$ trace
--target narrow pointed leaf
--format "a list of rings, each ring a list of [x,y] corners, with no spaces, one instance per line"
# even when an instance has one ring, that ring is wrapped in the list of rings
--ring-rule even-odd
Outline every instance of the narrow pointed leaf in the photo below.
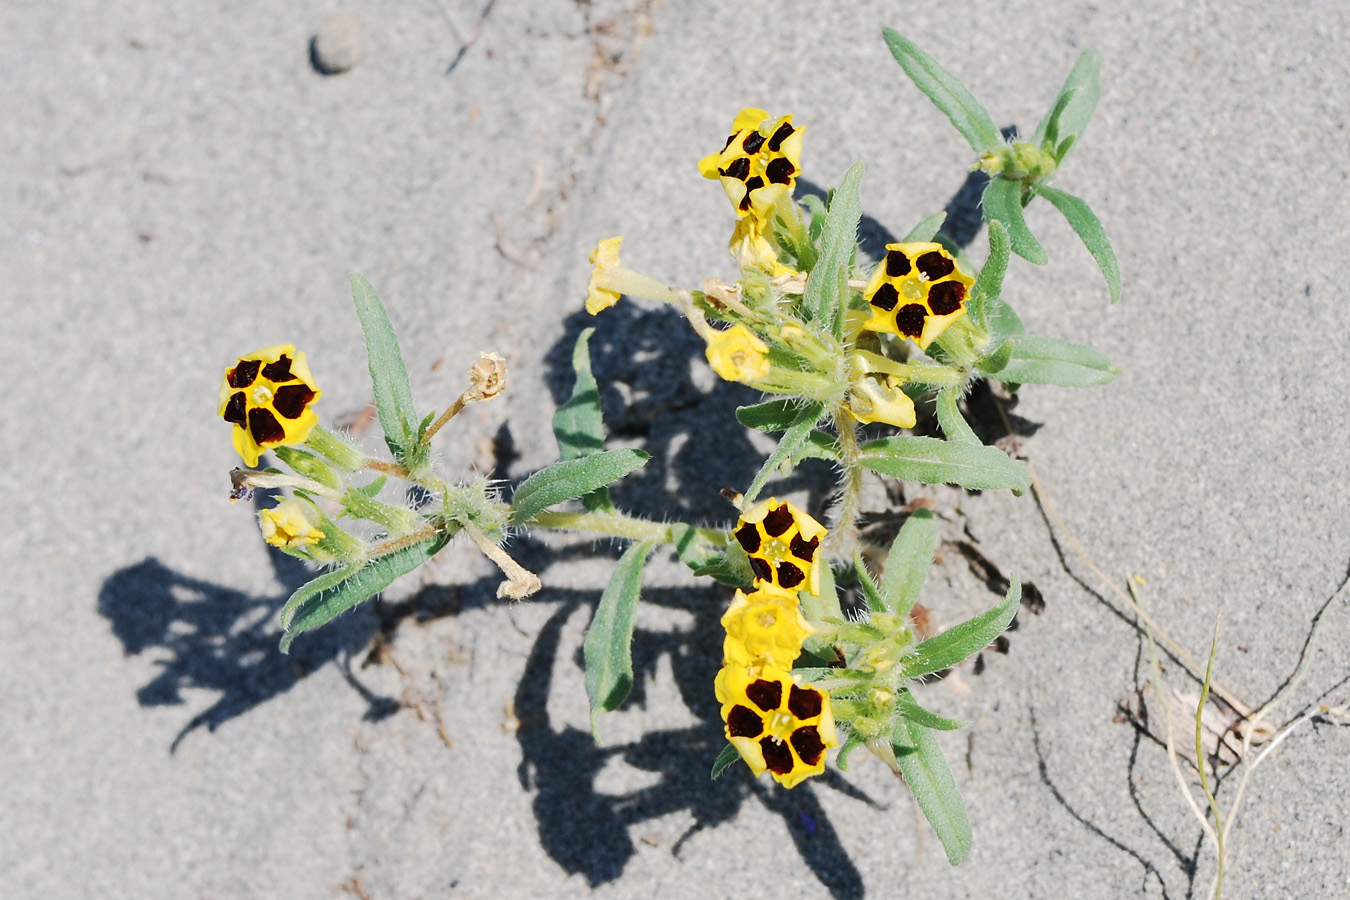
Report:
[[[967,813],[951,772],[931,731],[922,725],[902,717],[897,717],[892,735],[892,743],[898,766],[915,799],[943,846],[950,864],[957,865],[966,858],[970,850],[972,835]]]
[[[808,279],[801,304],[809,319],[823,322],[832,333],[842,321],[846,297],[839,296],[839,272],[842,266],[846,271],[856,245],[858,224],[861,217],[859,190],[864,170],[863,162],[854,164],[846,173],[842,182],[832,196],[821,239],[820,255]]]
[[[1010,358],[1002,370],[990,377],[1003,382],[1017,384],[1050,384],[1074,387],[1094,386],[1109,383],[1119,371],[1106,356],[1093,349],[1056,338],[1027,335],[1020,335],[1010,339],[1012,346]]]
[[[723,748],[714,762],[710,774],[711,779],[716,780],[728,768],[741,757],[733,744],[727,743]]]
[[[917,601],[933,561],[938,538],[937,524],[930,510],[917,509],[908,518],[893,542],[886,561],[884,574],[879,589],[887,609],[897,615],[906,616]]]
[[[995,177],[990,180],[983,195],[982,204],[985,220],[989,222],[998,221],[1006,228],[1012,250],[1032,263],[1044,265],[1048,260],[1045,250],[1026,225],[1021,198],[1022,184],[1018,181],[1001,177]]]
[[[855,551],[853,559],[855,572],[861,590],[869,608],[873,612],[887,612],[887,606],[876,584],[869,573],[863,560],[861,552]]]
[[[357,568],[338,570],[328,573],[296,591],[283,609],[282,620],[285,630],[280,648],[284,654],[297,635],[319,627],[385,589],[399,577],[415,569],[432,558],[451,538],[451,533],[440,533],[435,537],[370,561]],[[318,583],[319,589],[312,589]]]
[[[931,57],[902,35],[890,28],[885,28],[883,34],[892,55],[919,89],[945,114],[978,154],[1001,144],[1001,136],[988,112],[979,104],[964,85]]]
[[[399,345],[386,311],[370,283],[361,274],[352,274],[350,278],[354,303],[364,334],[377,414],[388,445],[395,459],[402,463],[408,460],[417,446],[416,428],[419,418],[416,413],[409,380]]]
[[[1122,288],[1119,265],[1103,226],[1087,204],[1078,197],[1045,185],[1038,185],[1035,191],[1047,199],[1061,212],[1097,262],[1107,283],[1112,304],[1119,300]]]
[[[1006,597],[998,605],[919,644],[905,661],[905,674],[907,678],[919,678],[954,666],[988,646],[995,638],[1005,630],[1017,612],[1021,597],[1020,581],[1013,575]]]
[[[1000,299],[991,299],[988,309],[988,325],[991,336],[998,341],[1004,341],[1025,333],[1025,329],[1020,319],[1010,305]]]
[[[970,723],[946,718],[933,713],[920,706],[913,698],[909,690],[904,690],[896,697],[896,705],[901,715],[913,722],[930,729],[939,730],[955,730],[965,727]]]
[[[1048,141],[1053,145],[1062,145],[1063,140],[1076,138],[1084,132],[1094,112],[1100,98],[1099,76],[1102,59],[1101,54],[1094,49],[1080,54],[1050,112],[1038,126],[1032,140],[1038,147]],[[1061,163],[1064,155],[1059,156]]]
[[[1030,476],[1026,466],[995,447],[964,444],[927,437],[897,436],[869,442],[862,447],[860,463],[875,472],[904,480],[933,484],[952,484],[974,490],[1010,489],[1019,495],[1030,487]]]
[[[600,711],[614,711],[627,698],[633,683],[631,646],[636,607],[640,597],[642,573],[646,558],[655,542],[647,541],[630,546],[621,557],[601,598],[584,640],[585,678],[587,693],[590,701],[592,734],[599,743],[598,718]]]
[[[919,223],[903,238],[901,242],[932,242],[944,223],[947,216],[946,211],[940,211],[924,219]]]
[[[782,464],[795,457],[806,445],[814,427],[823,412],[824,406],[818,402],[799,407],[796,417],[786,430],[777,447],[765,462],[745,493],[745,504],[752,504],[767,481]]]
[[[575,379],[570,397],[555,413],[552,422],[561,460],[565,461],[591,455],[603,450],[604,430],[598,386],[592,372],[589,351],[589,340],[595,328],[587,328],[579,335],[573,350],[572,363]],[[581,497],[584,507],[590,511],[614,509],[607,486],[601,487]]]
[[[803,409],[803,402],[797,399],[786,398],[772,400],[749,406],[738,407],[735,414],[737,419],[742,425],[761,431],[768,432],[783,431],[798,421]],[[817,421],[823,412],[823,405],[818,405]]]
[[[553,464],[531,476],[517,488],[512,499],[511,522],[517,525],[526,525],[540,512],[565,501],[581,497],[609,484],[642,467],[650,457],[646,452],[633,449],[615,449]]]

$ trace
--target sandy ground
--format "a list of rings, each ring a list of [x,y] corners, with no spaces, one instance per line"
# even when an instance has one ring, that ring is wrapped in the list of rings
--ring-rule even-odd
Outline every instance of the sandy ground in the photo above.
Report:
[[[236,355],[280,341],[301,344],[325,390],[325,416],[353,419],[371,398],[346,275],[364,272],[387,302],[423,403],[444,406],[481,349],[499,349],[512,365],[509,396],[464,414],[442,444],[444,470],[518,479],[554,457],[548,419],[562,392],[594,241],[622,232],[626,264],[683,285],[730,274],[725,198],[693,168],[742,105],[792,112],[808,127],[805,178],[824,187],[865,159],[864,212],[899,235],[958,196],[969,148],[889,60],[879,29],[898,27],[960,75],[1003,126],[1033,127],[1080,50],[1097,47],[1105,58],[1100,113],[1058,183],[1091,201],[1115,239],[1126,297],[1112,308],[1090,257],[1048,206],[1030,210],[1052,265],[1015,265],[1006,289],[1031,329],[1098,346],[1125,371],[1102,390],[1025,389],[1021,447],[1076,540],[1117,586],[1140,574],[1147,607],[1194,656],[1204,657],[1217,611],[1225,613],[1216,677],[1253,706],[1271,697],[1295,669],[1316,613],[1346,579],[1350,544],[1346,402],[1350,315],[1342,273],[1348,235],[1346,5],[1014,3],[887,4],[560,2],[352,2],[366,50],[353,70],[326,78],[313,68],[309,42],[334,8],[325,3],[8,2],[0,6],[0,276],[3,407],[0,556],[0,895],[19,898],[820,897],[1203,897],[1215,865],[1157,744],[1160,716],[1132,725],[1149,672],[1141,634],[1030,498],[932,492],[949,512],[947,537],[973,536],[990,560],[1040,587],[1045,610],[1023,613],[1005,648],[923,690],[928,705],[974,724],[943,739],[974,824],[972,857],[952,870],[896,778],[872,758],[788,793],[737,770],[713,784],[705,773],[721,742],[711,692],[723,590],[692,584],[675,562],[654,559],[638,630],[639,691],[590,743],[577,647],[616,548],[521,538],[513,546],[548,585],[533,603],[498,605],[493,570],[472,551],[453,545],[434,566],[280,657],[274,611],[305,574],[261,545],[249,507],[228,504],[229,432],[214,416],[219,373]],[[597,321],[596,366],[619,444],[645,446],[655,459],[618,497],[660,515],[714,520],[727,515],[716,489],[748,481],[763,448],[717,420],[750,395],[716,384],[673,315],[627,302]],[[1350,897],[1349,728],[1306,722],[1254,774],[1237,831],[1226,897]],[[1275,724],[1318,702],[1346,703],[1350,614],[1331,606],[1303,681]],[[993,600],[954,545],[946,546],[923,601],[947,625]],[[1198,687],[1169,659],[1166,679],[1183,695]]]

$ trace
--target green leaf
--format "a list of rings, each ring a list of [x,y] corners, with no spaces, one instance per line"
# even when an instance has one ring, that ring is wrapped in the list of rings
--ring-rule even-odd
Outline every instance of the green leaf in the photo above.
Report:
[[[846,269],[856,248],[857,229],[861,216],[859,189],[864,170],[864,164],[858,161],[847,171],[841,184],[833,193],[821,238],[821,248],[819,258],[808,279],[802,301],[802,307],[808,319],[823,322],[829,330],[839,336],[848,296],[839,296],[839,271],[842,266]]]
[[[981,372],[987,375],[995,375],[1003,370],[1007,365],[1011,357],[1013,345],[1011,340],[1005,340],[992,352],[987,352],[976,360],[975,367]]]
[[[798,452],[798,458],[819,458],[839,462],[841,450],[837,437],[825,431],[818,429],[813,429],[808,436],[807,441]]]
[[[928,437],[898,436],[868,442],[862,447],[860,462],[872,471],[904,480],[933,484],[952,484],[974,490],[1010,489],[1019,495],[1030,487],[1030,476],[1026,466],[995,447],[957,443]]]
[[[565,461],[591,455],[603,450],[604,428],[598,386],[592,372],[589,351],[589,340],[595,329],[587,328],[579,335],[572,354],[572,363],[575,379],[570,398],[555,412],[552,423],[554,434],[559,446],[561,460]],[[614,510],[607,487],[601,487],[583,496],[582,501],[587,511]]]
[[[735,414],[738,421],[744,426],[766,432],[784,431],[798,421],[803,411],[803,401],[793,398],[785,398],[772,400],[754,405],[738,407]],[[817,409],[816,420],[823,414],[823,404],[814,404]]]
[[[887,606],[876,584],[867,569],[860,551],[855,551],[853,558],[854,569],[859,584],[869,609],[873,612],[887,612]]]
[[[960,411],[958,404],[958,389],[954,387],[947,387],[938,392],[936,403],[936,413],[940,427],[949,441],[964,444],[980,444],[979,440]]]
[[[1001,136],[988,112],[978,103],[965,86],[932,58],[910,41],[892,29],[884,28],[883,35],[891,53],[910,78],[951,121],[978,155],[1001,144]]]
[[[564,501],[580,497],[607,485],[642,467],[650,457],[645,451],[631,449],[616,449],[603,451],[579,458],[555,463],[535,473],[517,488],[512,498],[511,523],[526,526],[539,513]]]
[[[429,560],[450,541],[452,533],[443,532],[425,541],[400,549],[359,566],[327,572],[297,590],[289,599],[281,611],[281,621],[285,631],[279,647],[285,654],[296,636],[319,627],[385,589],[400,576],[412,571]]]
[[[842,771],[848,771],[848,760],[854,750],[865,743],[864,738],[856,731],[849,729],[846,733],[842,744],[835,755],[835,765]]]
[[[1013,575],[1006,597],[998,605],[917,645],[912,655],[905,660],[905,678],[919,678],[954,666],[986,647],[1005,630],[1017,612],[1021,597],[1021,587],[1018,578]]]
[[[714,762],[710,774],[711,779],[716,780],[728,768],[741,757],[733,744],[727,743],[723,748]]]
[[[1112,247],[1102,225],[1088,205],[1078,197],[1045,185],[1038,185],[1035,190],[1047,199],[1061,212],[1097,262],[1107,283],[1112,304],[1119,300],[1122,288],[1119,266]]]
[[[916,225],[902,240],[902,242],[932,242],[944,223],[947,216],[945,210],[929,216]]]
[[[997,220],[991,220],[988,225],[989,254],[972,287],[969,312],[974,322],[981,327],[986,327],[991,303],[1001,296],[1002,285],[1010,258],[1010,241],[1006,228]]]
[[[1049,260],[1043,247],[1027,227],[1023,214],[1022,195],[1022,182],[997,176],[991,179],[983,194],[982,205],[985,219],[989,222],[999,221],[1007,230],[1012,250],[1032,263],[1043,265]]]
[[[1011,338],[1025,333],[1025,329],[1020,319],[1010,305],[1001,299],[991,299],[988,309],[989,318],[988,323],[991,335],[995,340],[1005,341]]]
[[[902,717],[896,717],[891,739],[898,766],[917,803],[942,843],[950,864],[957,865],[968,856],[972,835],[965,807],[950,770],[931,731],[922,725]]]
[[[353,273],[350,278],[354,303],[364,334],[377,413],[390,451],[398,462],[405,465],[417,449],[416,423],[420,420],[416,413],[409,380],[397,339],[384,307],[369,282],[362,275]]]
[[[745,504],[752,504],[767,481],[780,466],[798,454],[806,445],[813,429],[823,412],[823,404],[814,402],[803,406],[799,406],[796,417],[786,430],[773,454],[767,459],[745,493]]]
[[[587,694],[590,700],[592,734],[599,743],[598,716],[601,711],[613,711],[627,698],[633,683],[631,647],[636,607],[640,597],[642,573],[646,558],[654,545],[651,540],[630,546],[621,557],[601,598],[584,640],[585,678]]]
[[[897,695],[896,705],[900,714],[911,721],[926,728],[937,730],[955,730],[965,727],[970,723],[946,718],[935,714],[925,709],[915,702],[909,690],[903,690]]]
[[[1056,338],[1024,335],[1011,338],[1012,350],[1007,365],[993,377],[1000,381],[1016,384],[1048,384],[1076,387],[1108,384],[1120,370],[1113,366],[1107,357],[1096,350]]]
[[[713,555],[705,562],[696,566],[691,566],[694,575],[701,577],[711,577],[720,583],[728,586],[745,588],[752,585],[754,577],[744,552],[737,546],[723,553]]]
[[[934,559],[938,537],[937,524],[931,512],[926,509],[917,509],[905,521],[892,545],[887,557],[880,592],[888,611],[900,616],[906,616],[916,603]]]
[[[1099,51],[1091,50],[1080,54],[1051,110],[1038,126],[1031,141],[1038,146],[1048,145],[1063,149],[1063,153],[1055,152],[1061,163],[1069,148],[1064,143],[1074,140],[1084,132],[1100,98],[1099,74],[1102,60]]]

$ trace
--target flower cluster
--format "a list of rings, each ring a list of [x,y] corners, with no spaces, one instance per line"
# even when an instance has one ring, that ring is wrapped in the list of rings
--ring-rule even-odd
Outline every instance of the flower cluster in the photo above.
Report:
[[[812,629],[799,608],[798,589],[819,592],[818,550],[826,529],[791,503],[769,499],[743,514],[733,533],[749,558],[755,575],[755,590],[748,595],[739,589],[721,621],[726,632],[723,667],[714,682],[727,737],[756,776],[766,771],[784,787],[791,788],[807,777],[823,772],[827,749],[838,745],[829,695],[804,683],[790,671]]]

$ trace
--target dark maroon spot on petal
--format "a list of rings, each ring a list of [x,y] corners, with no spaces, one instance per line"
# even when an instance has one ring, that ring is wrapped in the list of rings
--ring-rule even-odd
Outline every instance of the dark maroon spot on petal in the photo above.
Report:
[[[769,182],[784,185],[789,184],[796,170],[792,163],[784,157],[780,157],[771,161],[766,168],[766,172]]]
[[[795,731],[790,738],[792,746],[804,763],[810,766],[818,765],[826,749],[815,726],[806,726]]]
[[[242,389],[251,385],[256,379],[262,364],[260,360],[248,360],[239,362],[235,368],[229,370],[227,377],[230,387],[237,389]]]
[[[766,533],[775,537],[782,535],[793,523],[793,518],[791,512],[786,504],[782,504],[766,515],[762,523]]]
[[[788,703],[788,709],[799,720],[813,719],[821,714],[823,706],[822,695],[817,689],[793,685],[790,691]]]
[[[751,557],[749,561],[756,580],[768,582],[772,582],[773,570],[770,564],[766,561],[757,557]]]
[[[959,281],[947,281],[933,285],[930,290],[928,298],[928,304],[933,313],[943,316],[956,312],[960,307],[965,295],[965,287]]]
[[[227,404],[222,417],[228,423],[243,426],[247,424],[245,394],[241,391],[233,394]]]
[[[738,133],[729,134],[724,143],[722,150],[725,151],[727,147],[729,147],[732,142],[737,136]]]
[[[737,209],[742,212],[746,212],[751,208],[752,203],[748,189],[745,194],[737,205]]]
[[[948,275],[954,270],[954,263],[945,256],[937,251],[929,251],[918,258],[915,265],[928,281],[935,281]]]
[[[795,129],[791,124],[784,122],[774,133],[769,140],[769,149],[773,152],[778,153],[784,141],[794,133]]]
[[[253,409],[248,411],[248,430],[257,444],[274,443],[284,440],[286,432],[270,410],[263,409]]]
[[[746,523],[734,532],[736,538],[747,554],[752,554],[759,550],[760,544],[760,537],[758,532],[752,523]]]
[[[765,737],[760,742],[767,769],[772,772],[784,776],[794,768],[794,761],[789,748],[787,744],[772,737]]]
[[[720,170],[722,175],[734,178],[741,181],[745,181],[750,172],[750,162],[748,158],[740,157],[735,160],[724,169]]]
[[[763,731],[763,722],[761,717],[745,706],[737,705],[731,710],[726,719],[729,735],[733,737],[746,737],[753,738],[759,736]]]
[[[278,388],[275,393],[272,405],[275,410],[285,418],[293,420],[299,418],[315,395],[314,391],[304,384],[293,384]]]
[[[888,312],[894,309],[900,299],[897,290],[893,285],[883,282],[869,300],[871,305],[884,311]]]
[[[744,142],[744,148],[746,153],[750,155],[756,155],[765,142],[765,138],[757,130],[751,132]]]
[[[927,316],[927,310],[920,304],[909,304],[897,311],[895,319],[897,329],[899,333],[912,338],[918,338],[922,333],[925,320]]]
[[[789,544],[789,547],[794,556],[808,563],[812,561],[820,542],[819,537],[815,537],[808,542],[799,535],[792,538]]]
[[[750,684],[746,689],[746,696],[759,708],[767,712],[776,710],[780,705],[782,698],[782,686],[780,682],[763,679],[758,679]]]
[[[763,178],[757,175],[749,179],[745,182],[747,193],[748,194],[765,186],[765,182]]]
[[[909,259],[903,252],[896,250],[888,250],[886,257],[886,272],[889,277],[900,277],[909,274],[911,270],[911,264]]]
[[[262,370],[263,376],[275,383],[290,381],[297,377],[291,373],[292,359],[283,354],[277,361],[267,364]]]
[[[784,588],[794,588],[804,582],[805,578],[804,572],[797,566],[789,562],[783,562],[778,565],[777,571],[778,577],[778,584]]]

